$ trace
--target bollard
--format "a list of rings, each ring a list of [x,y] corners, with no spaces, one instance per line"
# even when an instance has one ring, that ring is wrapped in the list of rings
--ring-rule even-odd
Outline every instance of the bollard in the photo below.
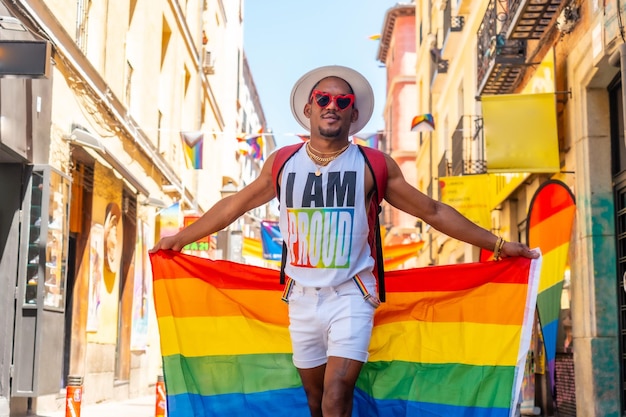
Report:
[[[67,385],[66,390],[66,404],[65,417],[80,417],[81,411],[81,407],[83,386],[83,377],[79,376],[69,376]]]
[[[0,396],[0,417],[9,417],[10,415],[10,409],[9,402],[8,398]]]
[[[165,388],[164,377],[160,375],[157,379],[156,388],[156,404],[155,417],[165,417],[166,413],[166,390]]]

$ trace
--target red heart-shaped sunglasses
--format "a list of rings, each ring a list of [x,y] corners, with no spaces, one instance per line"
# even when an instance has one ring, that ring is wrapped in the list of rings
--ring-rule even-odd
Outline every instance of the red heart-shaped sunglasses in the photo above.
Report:
[[[313,90],[311,94],[310,102],[314,101],[320,108],[325,108],[330,105],[331,102],[334,102],[337,108],[341,110],[344,110],[354,104],[355,100],[354,94],[346,94],[332,95],[326,92],[318,90]]]

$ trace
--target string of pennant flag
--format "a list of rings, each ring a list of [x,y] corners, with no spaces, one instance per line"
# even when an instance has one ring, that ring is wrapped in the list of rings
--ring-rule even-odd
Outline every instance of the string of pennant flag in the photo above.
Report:
[[[204,132],[200,131],[184,131],[180,133],[186,165],[188,169],[203,169],[202,163],[203,159],[203,152]],[[239,146],[238,152],[242,155],[248,155],[257,160],[262,161],[264,158],[264,146],[265,142],[263,137],[266,135],[274,135],[271,133],[266,133],[261,130],[256,133],[243,133],[236,136]],[[382,134],[381,132],[376,132],[352,136],[352,142],[357,144],[374,148],[378,148]],[[304,134],[292,134],[298,137],[303,141],[308,141],[311,136]]]
[[[203,168],[203,153],[204,131],[182,131],[180,134],[187,168],[199,170]],[[254,159],[260,161],[264,160],[264,135],[276,135],[273,133],[265,133],[262,127],[255,133],[240,133],[236,135],[236,139],[239,143],[239,153],[242,155],[249,155]],[[435,130],[435,123],[432,114],[427,113],[415,116],[412,121],[411,126],[411,132],[430,132]],[[383,132],[378,132],[351,136],[353,143],[374,148],[378,148]],[[303,141],[308,141],[311,137],[306,134],[290,134],[298,137]]]

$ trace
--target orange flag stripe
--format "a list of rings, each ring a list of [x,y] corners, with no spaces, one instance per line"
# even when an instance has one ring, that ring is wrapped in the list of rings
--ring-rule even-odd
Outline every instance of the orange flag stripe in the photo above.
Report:
[[[505,325],[515,325],[522,321],[524,316],[524,308],[527,295],[526,288],[515,284],[501,284],[489,283],[471,290],[463,291],[440,292],[402,293],[387,293],[387,301],[384,309],[380,309],[375,316],[375,326],[400,321],[411,321],[416,320],[442,323],[459,322],[466,322]],[[497,309],[488,308],[488,301],[494,293],[498,293],[503,298],[510,301]]]
[[[262,291],[251,289],[246,290],[234,289],[218,289],[199,279],[193,278],[172,280],[158,280],[154,282],[155,294],[155,301],[160,307],[157,311],[158,317],[166,317],[187,318],[207,316],[207,304],[211,305],[211,316],[241,316],[273,324],[288,325],[287,306],[281,299],[281,291]],[[171,305],[167,295],[177,293],[188,295],[189,299],[172,300]],[[262,304],[265,308],[252,311],[244,307]]]
[[[457,292],[388,293],[389,301],[376,314],[376,324],[383,324],[401,321],[419,320],[437,322],[451,322],[464,321],[477,323],[510,325],[518,323],[523,318],[526,293],[518,285],[496,284],[490,283],[472,290]],[[288,325],[287,305],[280,300],[281,293],[276,291],[217,289],[198,279],[188,278],[174,281],[159,280],[154,283],[157,302],[160,306],[158,317],[188,318],[206,316],[206,304],[211,303],[211,317],[241,316],[271,324]],[[503,309],[496,310],[483,308],[485,299],[496,291],[509,301]],[[180,293],[189,295],[190,299],[176,300],[171,305],[164,295],[168,293],[175,293],[174,289]],[[263,304],[265,308],[252,311],[244,307]],[[435,301],[448,299],[446,303],[440,304],[434,309]],[[464,311],[463,317],[459,317],[458,311]]]
[[[537,244],[533,238],[536,236],[541,236],[541,249],[542,253],[546,254],[564,244],[563,239],[563,234],[555,231],[559,231],[565,227],[571,228],[571,224],[564,224],[565,221],[571,221],[573,219],[576,206],[572,205],[565,208],[561,211],[549,217],[544,218],[544,220],[537,224],[531,226],[530,239],[529,243],[532,248]]]

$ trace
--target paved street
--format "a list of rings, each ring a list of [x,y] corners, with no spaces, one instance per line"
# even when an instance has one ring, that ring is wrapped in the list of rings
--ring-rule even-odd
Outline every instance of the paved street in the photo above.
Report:
[[[81,417],[155,417],[155,396],[145,396],[121,402],[110,402],[98,404],[94,404],[86,405],[81,408]],[[65,411],[48,414],[42,414],[33,417],[65,417]]]

